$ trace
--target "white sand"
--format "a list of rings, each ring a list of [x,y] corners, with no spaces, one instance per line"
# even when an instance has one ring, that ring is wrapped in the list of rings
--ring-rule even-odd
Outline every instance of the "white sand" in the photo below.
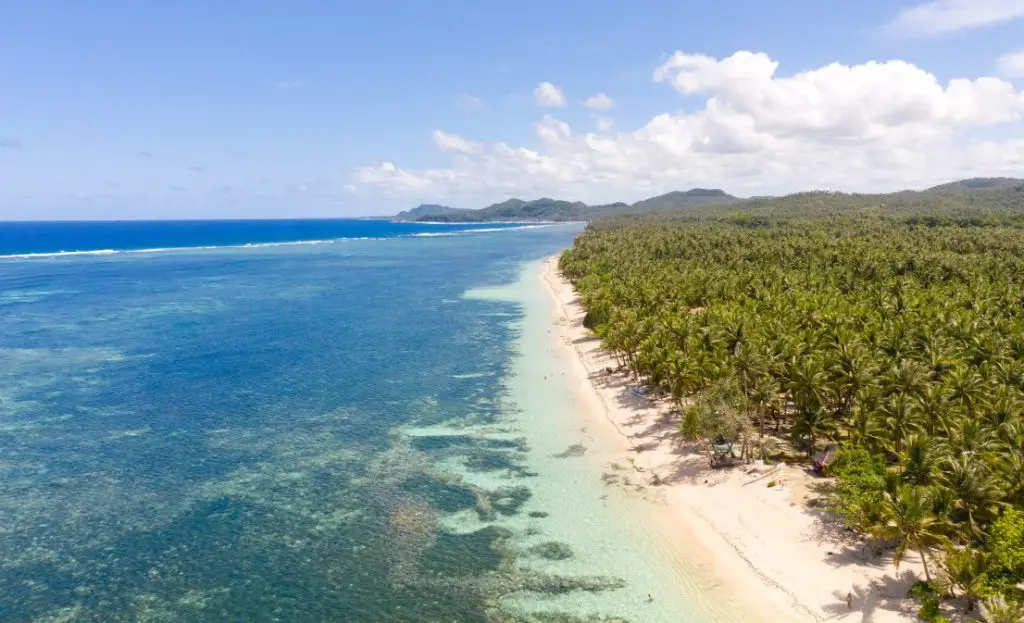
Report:
[[[909,554],[897,572],[888,556],[874,557],[824,513],[807,508],[805,500],[813,494],[814,478],[794,467],[769,467],[760,462],[712,471],[705,453],[678,444],[677,421],[668,405],[634,397],[629,393],[630,379],[619,373],[606,374],[605,367],[616,365],[582,325],[583,311],[570,284],[557,273],[557,257],[544,263],[541,276],[557,306],[551,334],[561,352],[574,361],[572,380],[584,427],[618,449],[608,462],[630,466],[639,482],[651,483],[655,473],[663,484],[647,487],[644,497],[656,502],[655,520],[674,540],[679,551],[701,567],[720,594],[736,596],[732,607],[745,610],[740,620],[913,622],[914,603],[901,599],[917,576],[919,562]],[[853,594],[852,610],[847,607],[847,594]],[[638,512],[649,512],[646,505],[638,505]]]

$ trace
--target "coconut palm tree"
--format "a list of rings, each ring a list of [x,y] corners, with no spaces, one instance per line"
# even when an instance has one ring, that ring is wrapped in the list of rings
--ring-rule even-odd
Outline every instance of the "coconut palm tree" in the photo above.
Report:
[[[958,589],[967,601],[965,612],[973,611],[978,601],[984,594],[988,577],[987,572],[989,568],[990,558],[987,552],[970,547],[962,548],[947,546],[945,554],[942,559],[942,570],[947,582],[952,588]]]
[[[910,435],[918,430],[919,426],[916,416],[916,403],[906,394],[898,393],[882,403],[881,412],[882,425],[886,433],[886,437],[890,444],[889,450],[897,456],[902,452],[905,441]]]
[[[844,450],[862,450],[885,465],[885,478],[861,471],[841,474],[835,504],[852,527],[898,541],[900,560],[908,549],[919,550],[926,562],[941,536],[957,545],[997,556],[998,526],[1007,509],[1024,509],[1024,217],[1019,190],[990,205],[994,193],[977,195],[986,207],[973,213],[966,195],[952,199],[940,193],[886,198],[884,215],[877,210],[879,199],[817,193],[752,201],[757,216],[737,217],[730,207],[593,222],[560,260],[560,268],[573,283],[587,312],[586,322],[621,365],[670,392],[677,406],[706,403],[725,385],[738,389],[727,419],[731,429],[765,428],[770,416],[777,432],[788,422],[792,439],[810,452],[825,438],[840,439]]]
[[[882,513],[885,520],[880,527],[880,532],[884,537],[896,540],[897,544],[893,559],[897,568],[904,558],[907,551],[912,549],[920,554],[927,581],[932,581],[928,564],[928,553],[947,541],[942,533],[940,520],[932,514],[927,488],[913,485],[901,485],[893,492],[886,492],[882,499]]]
[[[1024,602],[1010,600],[1001,595],[996,595],[988,598],[983,601],[980,608],[983,620],[987,623],[1024,623]]]
[[[935,475],[938,471],[940,462],[942,458],[940,448],[935,439],[926,435],[915,433],[907,438],[904,451],[900,458],[902,467],[903,480],[911,485],[925,486],[933,484]]]
[[[792,422],[792,434],[795,440],[805,447],[808,456],[812,456],[816,448],[817,440],[823,437],[830,436],[837,426],[832,415],[819,407],[805,406],[798,409]]]
[[[1002,493],[997,479],[992,478],[985,464],[970,454],[961,454],[947,459],[941,466],[940,484],[952,492],[955,500],[952,520],[963,527],[966,537],[974,538],[982,535],[984,531],[982,526],[991,522],[997,516],[1001,506]]]

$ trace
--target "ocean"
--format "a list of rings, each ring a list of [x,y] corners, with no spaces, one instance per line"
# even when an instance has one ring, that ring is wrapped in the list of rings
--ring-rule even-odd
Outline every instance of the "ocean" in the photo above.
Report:
[[[57,254],[108,254],[116,252],[147,252],[180,249],[205,249],[235,246],[269,246],[285,244],[314,245],[354,239],[445,236],[466,232],[483,232],[507,228],[523,228],[524,224],[504,223],[437,224],[364,219],[282,219],[276,220],[128,221],[92,221],[0,222],[0,256],[28,257]]]
[[[539,260],[569,246],[580,225],[534,227],[446,226],[358,221],[0,224],[0,377],[0,621],[295,621],[393,622],[706,620],[699,574],[669,554],[627,500],[601,482],[601,453],[573,451],[589,443],[573,415],[573,392],[556,382],[563,372],[547,338],[552,312],[536,277]]]

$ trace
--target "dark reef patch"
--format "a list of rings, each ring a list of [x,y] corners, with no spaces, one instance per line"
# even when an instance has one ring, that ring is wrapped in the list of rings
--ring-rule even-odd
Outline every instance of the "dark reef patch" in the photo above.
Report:
[[[457,512],[477,505],[477,496],[470,487],[452,482],[448,482],[423,474],[417,474],[406,480],[401,486],[402,491],[420,496],[428,501],[435,507],[444,512]]]
[[[501,569],[511,558],[511,553],[507,551],[506,543],[513,533],[507,529],[495,526],[489,526],[468,534],[439,533],[435,543],[425,551],[421,558],[421,565],[426,573],[450,576],[474,576]]]
[[[570,558],[574,555],[570,546],[560,542],[550,541],[534,546],[529,549],[529,553],[548,560],[562,560]]]

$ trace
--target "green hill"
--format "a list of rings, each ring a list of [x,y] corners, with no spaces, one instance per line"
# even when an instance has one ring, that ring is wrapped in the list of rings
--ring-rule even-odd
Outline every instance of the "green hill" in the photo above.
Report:
[[[602,223],[629,222],[639,218],[651,220],[700,220],[726,218],[745,220],[755,224],[766,220],[883,214],[934,219],[938,214],[947,219],[991,219],[1024,214],[1024,180],[1012,178],[972,178],[940,185],[921,191],[900,191],[891,193],[865,194],[819,191],[801,192],[779,197],[754,197],[742,200],[717,189],[695,189],[671,192],[629,204],[623,202],[598,205],[544,198],[529,201],[511,199],[480,209],[470,210],[428,205],[400,213],[396,219],[449,222],[527,221],[590,221],[601,219]]]
[[[963,224],[995,223],[1024,218],[1024,185],[971,188],[967,186],[960,187],[955,182],[944,186],[947,190],[902,191],[885,194],[853,194],[824,191],[804,192],[778,197],[758,197],[725,204],[709,204],[693,206],[688,209],[636,214],[613,214],[599,220],[595,226],[602,228],[623,226],[636,222],[728,220],[750,226],[758,226],[782,220],[869,216],[890,216],[914,219],[926,224],[957,222]]]
[[[675,191],[633,203],[630,207],[632,212],[656,212],[676,210],[703,205],[717,205],[734,203],[741,200],[718,189],[703,189],[696,188],[686,191]]]
[[[415,220],[439,222],[477,222],[500,221],[568,221],[585,219],[584,213],[589,207],[581,202],[571,202],[544,198],[528,201],[518,199],[511,199],[476,210],[462,210],[443,213],[426,214]]]
[[[999,177],[994,178],[971,178],[948,183],[929,188],[926,192],[935,193],[950,193],[961,192],[967,190],[992,189],[1004,189],[1024,186],[1024,179]]]
[[[424,220],[433,217],[437,217],[447,215],[453,215],[470,211],[470,210],[435,204],[421,204],[420,206],[400,213],[394,216],[394,220]]]
[[[680,210],[696,206],[733,203],[740,200],[717,189],[693,189],[688,191],[676,191],[630,204],[621,202],[597,205],[544,198],[529,201],[511,199],[476,210],[463,210],[448,208],[441,210],[421,210],[421,208],[443,208],[443,206],[425,206],[397,214],[396,219],[444,222],[471,222],[533,220],[560,221],[589,220],[600,217],[656,211]]]

